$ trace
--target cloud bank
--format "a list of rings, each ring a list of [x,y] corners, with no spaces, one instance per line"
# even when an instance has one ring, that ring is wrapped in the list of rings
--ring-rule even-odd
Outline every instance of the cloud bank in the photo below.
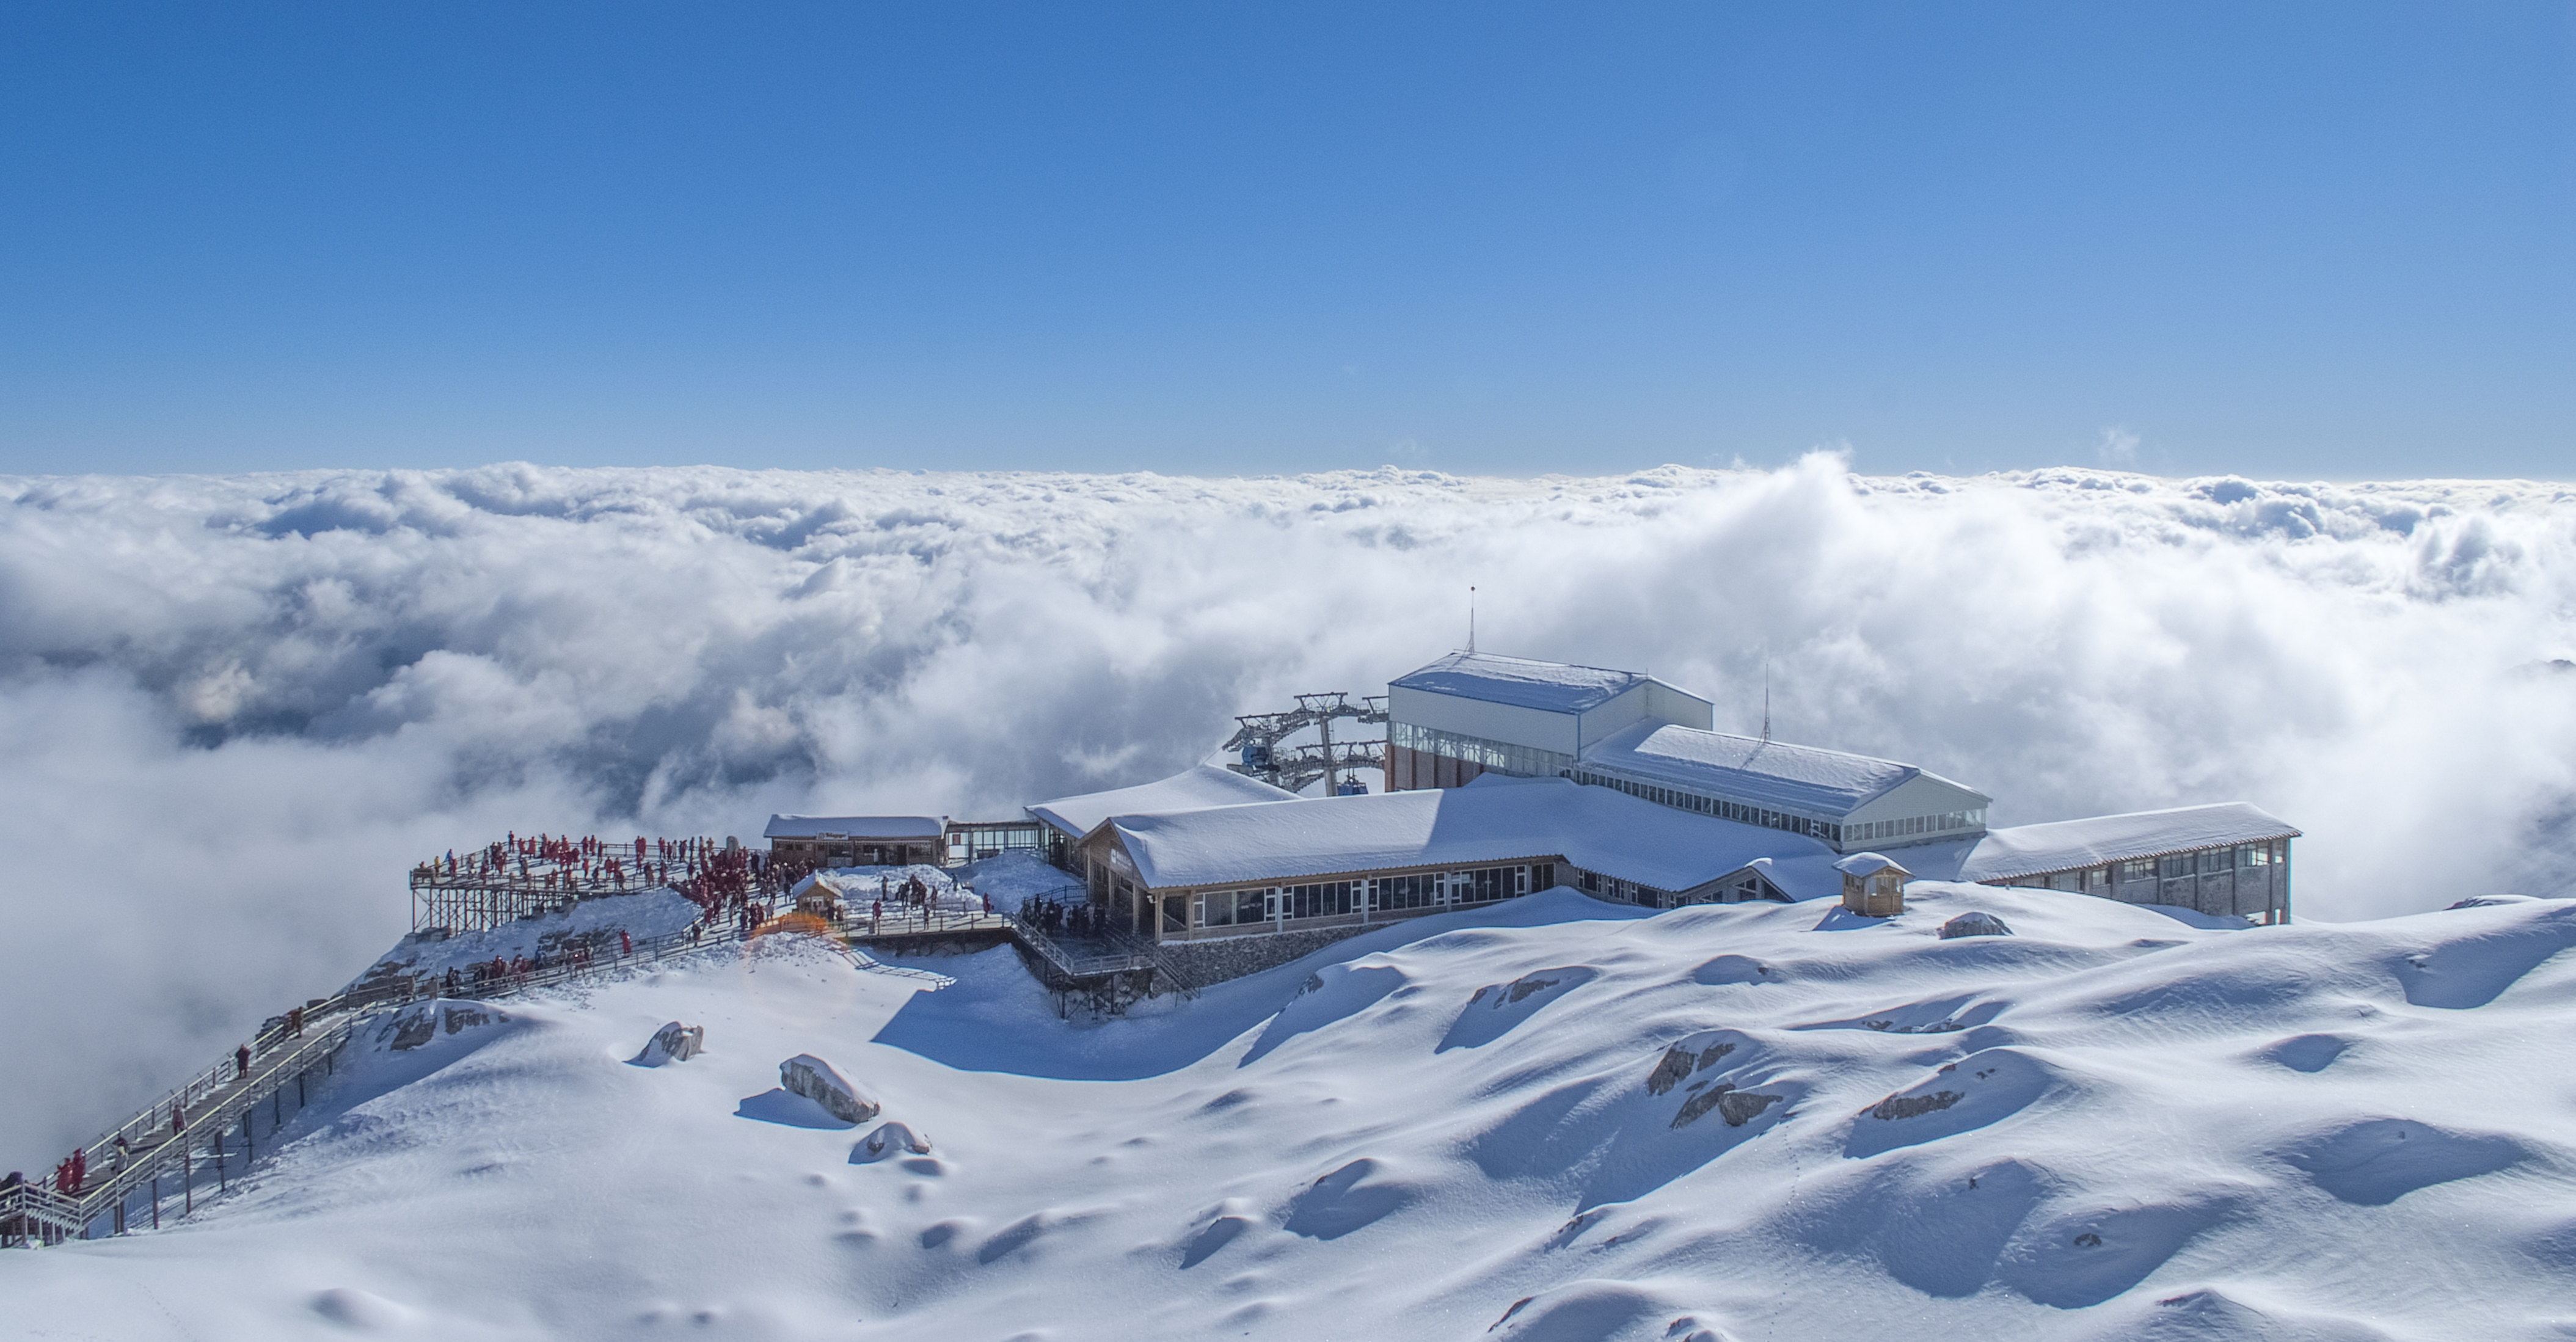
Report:
[[[2576,490],[2511,481],[2295,485],[2062,470],[1961,479],[1860,479],[1823,454],[1777,472],[1659,470],[1617,479],[1478,480],[1401,470],[1277,479],[493,468],[206,478],[0,479],[0,833],[16,860],[0,892],[12,1085],[0,1099],[0,1165],[33,1169],[292,1001],[330,990],[407,928],[409,862],[511,830],[755,834],[770,810],[889,809],[1000,817],[1037,798],[1152,778],[1200,758],[1246,713],[1314,688],[1364,692],[1463,641],[1471,582],[1486,650],[1646,669],[1718,700],[1721,728],[1757,725],[1767,655],[1778,736],[1908,760],[1995,794],[1997,824],[2223,799],[2253,800],[2301,826],[2300,909],[2318,918],[2377,917],[2493,890],[2556,894],[2576,844],[2576,677],[2545,666],[2576,653]]]

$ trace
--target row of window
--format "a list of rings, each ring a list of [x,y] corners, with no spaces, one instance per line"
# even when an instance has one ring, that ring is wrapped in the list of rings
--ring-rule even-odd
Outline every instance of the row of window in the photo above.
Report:
[[[1662,805],[1740,823],[1813,836],[1829,842],[1840,842],[1842,827],[1828,822],[1662,786],[1584,770],[1572,770],[1565,775],[1580,783],[1611,788]]]
[[[1453,907],[1504,899],[1547,888],[1555,882],[1552,862],[1532,865],[1491,867],[1370,879],[1208,892],[1196,897],[1196,926],[1225,927],[1376,911]]]
[[[1669,902],[1669,893],[1657,888],[1579,868],[1573,882],[1578,889],[1607,901],[1661,908]]]
[[[1557,775],[1576,763],[1571,755],[1400,722],[1390,722],[1388,744],[1475,764],[1486,770],[1527,777],[1547,777]]]
[[[1949,812],[1861,823],[1842,827],[1852,843],[1866,843],[1888,838],[1916,836],[1983,829],[1985,822],[1984,807]]]
[[[2170,880],[2248,870],[2257,876],[2267,874],[2270,867],[2287,862],[2287,840],[2212,849],[2155,858],[2123,860],[2115,865],[2118,883]],[[2053,888],[2076,890],[2104,890],[2112,884],[2113,867],[2106,866],[2056,874],[2048,879]]]

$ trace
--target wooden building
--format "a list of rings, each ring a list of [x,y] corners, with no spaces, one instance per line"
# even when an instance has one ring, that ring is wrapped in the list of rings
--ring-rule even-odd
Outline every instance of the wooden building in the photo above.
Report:
[[[940,816],[810,816],[773,814],[763,834],[778,859],[823,867],[916,865],[940,865],[947,854],[947,820]]]
[[[1883,854],[1864,852],[1843,858],[1834,865],[1842,875],[1842,907],[1849,912],[1872,918],[1894,917],[1904,912],[1904,886],[1913,874]]]

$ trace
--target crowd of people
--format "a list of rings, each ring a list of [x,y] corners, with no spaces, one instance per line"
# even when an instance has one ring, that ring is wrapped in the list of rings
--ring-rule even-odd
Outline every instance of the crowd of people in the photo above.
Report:
[[[512,832],[503,840],[461,855],[452,850],[413,869],[418,881],[503,884],[541,890],[618,890],[672,887],[708,903],[753,890],[775,891],[802,871],[789,873],[764,854],[738,846],[726,847],[704,837],[680,839],[635,837],[630,845],[593,836],[519,836]]]
[[[1021,919],[1050,936],[1090,937],[1107,929],[1086,903],[1061,901],[1044,897],[1033,897],[1023,904]]]
[[[535,953],[500,956],[463,966],[450,965],[441,976],[441,992],[448,996],[460,996],[469,987],[477,991],[521,986],[532,976],[550,969],[582,970],[596,962],[613,930],[619,960],[634,955],[632,935],[623,929],[603,929],[556,948],[551,958],[542,945]]]

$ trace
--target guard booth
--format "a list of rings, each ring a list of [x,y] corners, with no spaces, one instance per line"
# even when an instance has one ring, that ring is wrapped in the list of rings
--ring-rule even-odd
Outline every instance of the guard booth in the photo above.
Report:
[[[1843,879],[1842,907],[1855,914],[1876,918],[1892,917],[1904,912],[1903,887],[1913,874],[1892,860],[1876,852],[1863,852],[1843,859],[1834,864]]]

